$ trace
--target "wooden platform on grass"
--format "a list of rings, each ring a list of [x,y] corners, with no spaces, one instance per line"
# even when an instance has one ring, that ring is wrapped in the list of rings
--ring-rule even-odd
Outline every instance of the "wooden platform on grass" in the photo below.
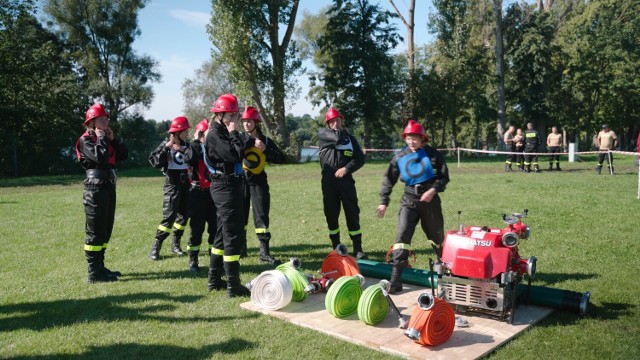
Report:
[[[324,302],[326,293],[309,295],[303,302],[292,302],[284,308],[276,311],[261,309],[250,301],[241,304],[242,308],[276,317],[304,327],[310,328],[353,343],[366,346],[373,349],[415,359],[474,359],[484,356],[497,347],[505,343],[533,324],[539,321],[551,313],[553,309],[534,306],[520,306],[516,311],[514,323],[510,324],[478,315],[461,314],[469,322],[469,327],[456,327],[448,342],[436,347],[427,347],[419,345],[404,335],[404,330],[398,328],[398,319],[391,309],[383,322],[375,326],[368,326],[358,320],[357,313],[341,320],[336,318],[325,310]],[[391,296],[394,302],[407,321],[417,303],[417,299],[420,294],[431,289],[405,284],[403,293]],[[365,286],[379,283],[377,279],[367,279]]]

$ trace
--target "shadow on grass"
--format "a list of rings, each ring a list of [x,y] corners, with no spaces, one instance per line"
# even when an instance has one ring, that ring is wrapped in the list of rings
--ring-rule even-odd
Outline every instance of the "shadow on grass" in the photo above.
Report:
[[[161,316],[156,313],[178,309],[177,303],[191,303],[198,300],[204,296],[173,296],[162,293],[140,293],[125,295],[115,295],[86,299],[69,299],[44,302],[34,302],[4,305],[0,306],[0,313],[4,314],[0,327],[0,333],[21,329],[27,329],[38,331],[54,327],[61,327],[94,321],[152,320],[169,322],[220,321],[231,319],[236,317],[183,317]],[[143,304],[151,300],[154,304]],[[165,304],[158,304],[159,300]]]
[[[579,273],[570,273],[572,274],[564,273],[536,273],[532,285],[545,286],[552,285],[564,282],[568,280],[584,280],[596,278],[600,275],[594,273],[589,274]]]
[[[12,359],[27,360],[64,359],[138,359],[142,358],[165,359],[210,359],[213,355],[234,354],[256,347],[256,344],[239,338],[233,338],[222,342],[211,344],[196,348],[162,345],[147,345],[130,343],[107,345],[109,346],[89,346],[87,351],[80,354],[29,355],[15,357]]]
[[[78,170],[76,174],[65,175],[31,176],[15,178],[0,178],[0,188],[17,187],[48,186],[53,185],[69,185],[81,183],[84,179],[85,175],[83,170]],[[162,173],[158,170],[151,168],[142,167],[140,168],[133,168],[118,171],[118,176],[121,177],[143,178],[150,177],[163,177]]]
[[[590,303],[586,317],[593,318],[603,320],[615,320],[621,317],[632,317],[636,313],[635,309],[637,306],[632,304],[610,303],[604,303],[600,306],[594,305]]]

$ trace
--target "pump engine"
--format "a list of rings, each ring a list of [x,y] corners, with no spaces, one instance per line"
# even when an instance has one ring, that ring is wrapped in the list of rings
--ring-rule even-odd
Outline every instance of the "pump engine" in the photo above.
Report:
[[[502,218],[507,226],[503,229],[473,226],[464,227],[460,225],[458,231],[448,231],[443,245],[441,262],[437,263],[434,269],[440,278],[438,282],[439,291],[457,312],[481,312],[512,324],[516,306],[518,284],[527,276],[530,284],[536,273],[536,258],[532,256],[527,259],[521,258],[518,248],[519,241],[528,238],[530,234],[530,228],[522,222],[522,218],[526,218],[529,212],[525,209],[523,213],[513,213],[510,217],[502,213]]]

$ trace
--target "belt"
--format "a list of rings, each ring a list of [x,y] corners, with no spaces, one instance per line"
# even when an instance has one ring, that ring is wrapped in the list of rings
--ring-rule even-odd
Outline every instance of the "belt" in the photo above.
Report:
[[[407,187],[413,190],[412,192],[416,195],[421,195],[425,192],[431,188],[427,186],[422,184],[415,184],[417,185],[409,186]]]
[[[115,169],[110,170],[94,169],[89,169],[87,170],[86,171],[86,177],[89,178],[93,178],[105,180],[113,180],[117,177]]]

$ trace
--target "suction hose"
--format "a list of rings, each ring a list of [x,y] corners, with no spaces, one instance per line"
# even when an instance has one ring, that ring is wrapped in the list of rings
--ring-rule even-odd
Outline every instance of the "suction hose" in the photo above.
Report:
[[[583,293],[559,289],[537,286],[531,286],[530,288],[524,284],[519,284],[517,291],[520,303],[527,303],[576,313],[582,316],[586,314],[588,310],[589,300],[591,295],[589,291]]]
[[[363,276],[381,279],[390,279],[393,266],[390,264],[367,260],[357,260],[357,265],[359,268],[360,272]],[[402,273],[401,278],[403,283],[416,285],[431,288],[431,276],[432,272],[426,270],[411,268],[405,268]],[[437,281],[438,273],[433,273],[434,284],[433,288],[437,288]]]

